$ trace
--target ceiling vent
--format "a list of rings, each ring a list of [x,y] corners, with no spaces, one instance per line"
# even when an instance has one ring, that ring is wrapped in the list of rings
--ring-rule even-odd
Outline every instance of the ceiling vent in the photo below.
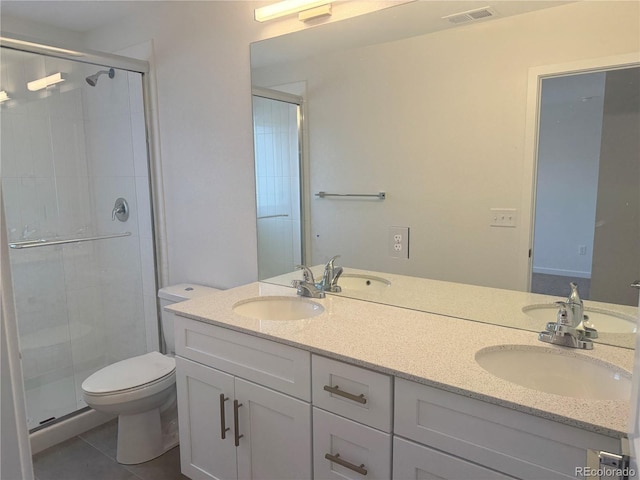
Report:
[[[489,7],[485,7],[481,8],[458,13],[442,17],[442,19],[446,20],[453,24],[458,24],[490,18],[496,16],[495,11]]]

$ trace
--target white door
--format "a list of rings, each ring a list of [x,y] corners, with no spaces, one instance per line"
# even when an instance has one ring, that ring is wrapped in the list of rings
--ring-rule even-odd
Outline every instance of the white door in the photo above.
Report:
[[[237,456],[238,460],[238,479],[243,480],[251,479],[270,480],[303,480],[312,478],[311,461],[311,408],[310,404],[243,380],[236,378],[235,390],[238,403],[237,414],[239,423]]]
[[[222,372],[176,356],[176,373],[177,393],[180,400],[178,404],[181,457],[181,471],[193,480],[207,479],[226,480],[233,480],[237,478],[236,453],[234,442],[233,421],[234,377]]]

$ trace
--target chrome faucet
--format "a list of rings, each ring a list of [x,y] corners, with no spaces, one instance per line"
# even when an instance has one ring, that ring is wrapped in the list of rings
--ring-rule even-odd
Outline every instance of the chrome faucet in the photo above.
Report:
[[[318,298],[325,298],[325,293],[315,281],[312,271],[307,267],[303,265],[296,265],[296,269],[303,269],[303,280],[293,280],[291,285],[297,288],[297,294],[305,297]]]
[[[555,303],[559,306],[556,322],[551,322],[547,323],[545,331],[539,333],[539,340],[548,343],[565,346],[573,348],[579,348],[588,350],[593,349],[593,344],[592,339],[598,337],[597,331],[593,328],[585,326],[584,323],[588,318],[584,313],[584,309],[583,302],[579,296],[577,283],[571,282],[571,293],[565,301],[559,301]]]
[[[336,293],[341,292],[341,288],[337,283],[339,278],[343,272],[343,268],[339,266],[337,268],[334,264],[336,259],[340,257],[340,255],[336,255],[329,260],[325,266],[322,281],[317,286],[324,291]]]

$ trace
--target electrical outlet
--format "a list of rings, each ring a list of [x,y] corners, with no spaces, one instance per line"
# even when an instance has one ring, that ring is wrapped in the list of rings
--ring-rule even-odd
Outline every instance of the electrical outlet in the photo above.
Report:
[[[587,248],[586,245],[579,245],[578,248],[578,254],[581,255],[586,255]]]
[[[409,227],[403,227],[391,226],[389,229],[389,256],[396,258],[400,258],[409,259]]]
[[[490,208],[490,226],[495,227],[516,227],[517,223],[517,210],[512,208]]]

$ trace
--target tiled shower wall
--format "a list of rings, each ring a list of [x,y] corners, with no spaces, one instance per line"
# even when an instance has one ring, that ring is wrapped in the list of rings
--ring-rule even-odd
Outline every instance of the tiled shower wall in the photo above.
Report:
[[[47,238],[72,238],[131,232],[129,237],[11,251],[10,259],[14,284],[30,429],[44,420],[69,413],[83,406],[80,385],[87,376],[105,365],[158,347],[155,277],[145,131],[140,75],[118,70],[112,80],[103,74],[95,88],[83,81],[86,76],[95,73],[99,67],[18,52],[3,51],[2,89],[13,99],[2,105],[2,136],[1,149],[3,190],[10,242]],[[60,86],[37,92],[27,92],[26,82],[60,71],[69,76]],[[127,198],[131,212],[128,222],[112,221],[111,212],[117,197]]]
[[[255,96],[253,96],[254,128],[254,139],[256,162],[257,228],[258,234],[258,272],[260,280],[292,271],[295,265],[301,263],[300,218],[300,171],[297,105]]]

